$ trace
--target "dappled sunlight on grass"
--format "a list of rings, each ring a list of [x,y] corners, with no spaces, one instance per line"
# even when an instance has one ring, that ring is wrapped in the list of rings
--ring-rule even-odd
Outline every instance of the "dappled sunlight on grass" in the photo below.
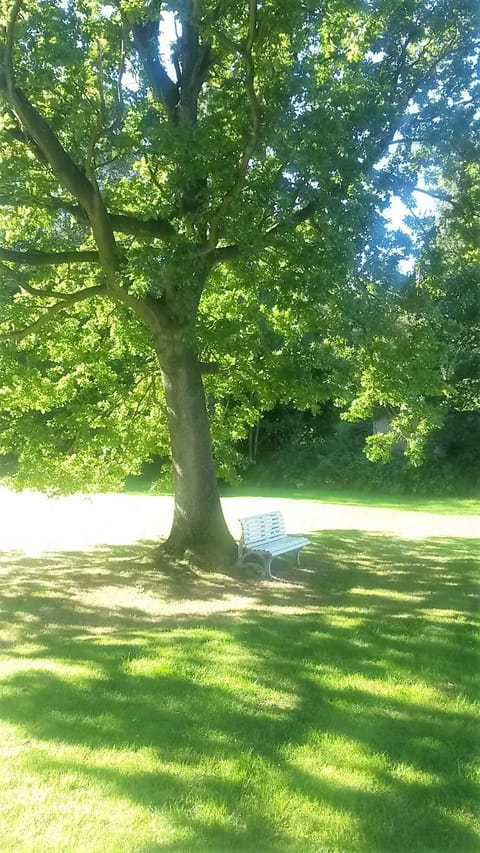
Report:
[[[5,851],[115,853],[120,850],[279,851],[463,851],[478,851],[477,802],[473,758],[478,739],[477,579],[480,541],[458,538],[406,540],[379,533],[340,530],[315,533],[300,570],[278,561],[273,582],[201,572],[184,563],[169,564],[147,543],[87,551],[52,552],[39,559],[12,552],[3,554],[0,649],[0,818]]]

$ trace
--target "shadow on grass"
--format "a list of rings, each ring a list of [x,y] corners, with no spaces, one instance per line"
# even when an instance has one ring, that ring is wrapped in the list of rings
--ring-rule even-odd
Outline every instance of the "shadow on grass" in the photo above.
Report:
[[[271,584],[228,577],[200,575],[181,565],[153,565],[147,545],[53,554],[34,559],[6,553],[2,558],[1,652],[16,665],[4,681],[0,719],[21,726],[32,740],[87,749],[83,761],[33,747],[28,761],[40,775],[59,771],[166,815],[188,834],[188,840],[145,845],[134,850],[345,850],[346,840],[330,840],[321,813],[350,816],[356,829],[350,849],[366,851],[478,851],[478,837],[469,825],[478,801],[472,775],[472,756],[480,734],[472,708],[478,689],[478,657],[473,639],[477,616],[478,541],[454,539],[415,541],[353,531],[335,531],[314,536],[300,571],[278,566],[282,578]],[[121,770],[101,758],[103,750],[152,753],[155,767]],[[209,817],[209,803],[218,807],[228,818]]]

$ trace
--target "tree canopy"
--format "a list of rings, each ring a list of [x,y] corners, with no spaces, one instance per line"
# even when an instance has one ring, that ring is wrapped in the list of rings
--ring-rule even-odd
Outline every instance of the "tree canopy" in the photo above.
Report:
[[[358,372],[353,366],[360,319],[383,301],[380,267],[399,260],[399,245],[388,246],[377,225],[392,192],[411,193],[421,172],[427,177],[472,119],[472,86],[477,30],[476,3],[465,0],[330,0],[326,3],[261,0],[184,0],[177,2],[127,0],[106,4],[91,0],[1,0],[3,31],[0,76],[0,233],[1,375],[0,452],[16,452],[19,484],[68,489],[113,487],[153,454],[167,454],[172,443],[182,547],[210,528],[204,518],[193,521],[198,503],[216,504],[206,414],[210,419],[220,472],[229,465],[226,439],[241,437],[260,411],[280,400],[306,406],[328,398],[354,399]],[[404,359],[415,347],[418,330],[405,327]],[[387,373],[391,352],[378,355]],[[199,374],[204,374],[206,406]]]

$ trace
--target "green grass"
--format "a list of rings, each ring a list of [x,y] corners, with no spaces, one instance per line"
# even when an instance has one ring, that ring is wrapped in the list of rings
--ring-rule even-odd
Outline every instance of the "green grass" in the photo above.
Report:
[[[397,495],[377,493],[373,494],[354,491],[319,489],[315,490],[282,488],[269,488],[241,486],[224,487],[224,494],[230,496],[259,497],[266,497],[316,501],[324,503],[365,507],[374,507],[440,514],[455,514],[480,515],[480,499],[447,497],[443,498],[430,498],[408,495]]]
[[[314,489],[278,487],[273,487],[241,485],[231,485],[223,484],[222,495],[229,497],[266,497],[316,501],[324,503],[365,507],[374,507],[440,514],[455,514],[480,515],[480,499],[455,497],[433,498],[410,495],[383,494],[379,492],[370,493],[353,490]],[[125,492],[131,494],[141,494],[172,495],[171,488],[156,488],[151,492],[152,482],[139,477],[127,479]]]
[[[479,744],[476,582],[480,541],[463,539],[402,540],[380,534],[330,530],[313,537],[301,571],[277,569],[284,579],[268,583],[195,573],[185,565],[153,567],[147,545],[55,554],[36,559],[5,553],[1,562],[0,701],[0,808],[1,848],[4,853],[146,853],[150,851],[314,851],[376,853],[479,851],[478,790],[475,785],[475,754]]]

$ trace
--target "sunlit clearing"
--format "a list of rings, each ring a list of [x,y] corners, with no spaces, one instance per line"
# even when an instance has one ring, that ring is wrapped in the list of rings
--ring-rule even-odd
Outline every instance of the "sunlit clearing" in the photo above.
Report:
[[[147,496],[112,494],[89,496],[79,494],[55,499],[50,499],[39,493],[29,491],[21,493],[15,493],[0,487],[0,550],[20,550],[31,556],[52,550],[75,550],[86,549],[101,544],[125,544],[142,539],[154,539],[167,535],[172,516],[172,501],[168,498],[153,498],[152,503]]]
[[[0,487],[0,551],[21,551],[32,557],[53,550],[84,550],[101,545],[117,545],[128,544],[141,540],[157,540],[168,535],[173,515],[173,499],[167,496],[133,495],[124,494],[78,495],[59,498],[48,498],[44,495],[31,491],[16,493]],[[308,533],[323,530],[359,530],[392,533],[405,538],[419,539],[435,536],[460,536],[474,538],[480,534],[478,519],[474,516],[436,515],[432,513],[374,507],[324,503],[313,500],[295,500],[284,498],[230,497],[222,500],[225,516],[234,537],[238,539],[240,532],[238,518],[278,509],[284,514],[287,532]]]

